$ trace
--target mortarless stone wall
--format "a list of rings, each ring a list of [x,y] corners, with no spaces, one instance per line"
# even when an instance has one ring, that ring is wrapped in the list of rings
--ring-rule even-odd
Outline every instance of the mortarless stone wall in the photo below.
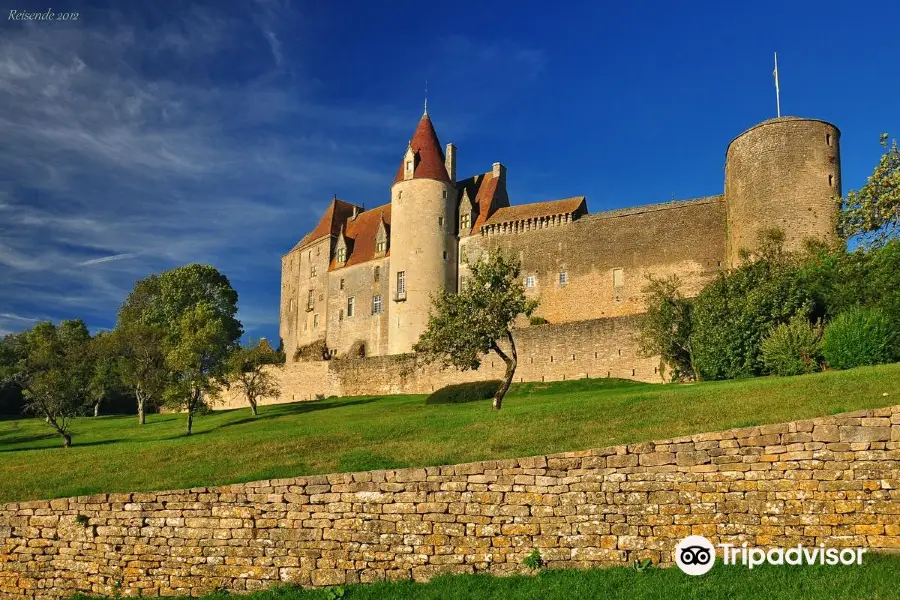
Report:
[[[686,535],[701,534],[714,541],[768,547],[825,544],[830,547],[900,548],[900,406],[817,419],[701,434],[668,440],[547,456],[436,467],[327,475],[188,490],[106,495],[7,504],[0,508],[0,595],[11,598],[60,597],[79,591],[97,594],[154,595],[199,594],[221,588],[238,591],[262,589],[279,582],[318,586],[411,577],[420,581],[442,572],[523,572],[522,560],[537,547],[550,567],[584,567],[625,564],[638,557],[671,564],[673,547]]]

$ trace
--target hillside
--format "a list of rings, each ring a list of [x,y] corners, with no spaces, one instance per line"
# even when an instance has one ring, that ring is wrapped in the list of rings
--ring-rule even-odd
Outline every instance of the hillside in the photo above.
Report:
[[[38,419],[7,419],[0,422],[0,502],[112,492],[172,489],[321,473],[457,463],[478,460],[526,456],[636,442],[733,427],[785,421],[898,403],[899,364],[788,378],[769,378],[684,385],[648,384],[608,379],[515,385],[499,413],[492,412],[489,401],[459,405],[425,406],[423,396],[407,395],[345,398],[263,407],[255,419],[248,408],[218,412],[196,419],[192,437],[183,436],[184,416],[176,414],[152,415],[142,428],[133,416],[84,418],[74,424],[74,447],[64,450],[48,426]]]

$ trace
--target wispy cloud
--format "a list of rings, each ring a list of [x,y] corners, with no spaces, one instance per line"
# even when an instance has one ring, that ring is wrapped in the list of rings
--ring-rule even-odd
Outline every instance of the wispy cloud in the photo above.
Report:
[[[121,253],[123,254],[118,254],[84,261],[77,263],[77,266],[86,266],[98,264],[120,260],[132,258],[138,255],[131,253]]]

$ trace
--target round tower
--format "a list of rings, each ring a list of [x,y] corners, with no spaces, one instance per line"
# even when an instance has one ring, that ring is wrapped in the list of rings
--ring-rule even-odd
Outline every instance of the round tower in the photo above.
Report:
[[[431,121],[426,112],[421,118],[399,168],[391,189],[390,280],[390,306],[388,344],[388,354],[408,353],[427,325],[432,295],[444,289],[455,289],[457,260],[456,223],[456,189],[445,162],[445,157]]]
[[[835,244],[838,240],[835,224],[841,194],[840,131],[836,126],[821,120],[792,117],[782,117],[765,121],[743,132],[730,143],[726,152],[725,181],[725,197],[727,217],[727,252],[729,265],[736,266],[740,261],[740,252],[743,247],[752,252],[757,247],[760,231],[777,227],[785,233],[785,250],[800,250],[807,237]]]

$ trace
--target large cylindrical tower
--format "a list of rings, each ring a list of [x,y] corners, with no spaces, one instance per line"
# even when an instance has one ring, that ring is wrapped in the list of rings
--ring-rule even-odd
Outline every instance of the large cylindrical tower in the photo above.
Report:
[[[740,263],[740,252],[743,247],[752,253],[756,249],[761,231],[773,228],[781,229],[785,235],[785,250],[799,250],[807,238],[833,243],[838,241],[835,224],[841,194],[840,131],[836,126],[820,120],[791,117],[782,117],[762,122],[741,134],[729,144],[726,154],[725,179],[725,194],[727,217],[727,253],[730,266]]]
[[[456,225],[456,189],[446,169],[444,155],[430,119],[426,113],[420,121],[391,188],[390,279],[390,324],[388,338],[388,353],[393,354],[408,353],[427,326],[432,294],[444,289],[455,289],[457,260]]]

